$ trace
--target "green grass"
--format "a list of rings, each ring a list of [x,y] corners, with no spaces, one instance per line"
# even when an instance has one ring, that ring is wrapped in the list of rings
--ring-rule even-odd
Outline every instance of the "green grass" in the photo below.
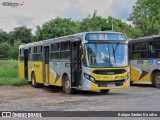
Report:
[[[18,76],[18,64],[16,60],[0,60],[0,85],[25,85],[29,83],[27,81],[23,79],[19,79]]]
[[[14,86],[25,85],[29,83],[27,81],[23,79],[13,78],[0,78],[0,86],[4,86],[5,84],[5,86],[12,85]]]

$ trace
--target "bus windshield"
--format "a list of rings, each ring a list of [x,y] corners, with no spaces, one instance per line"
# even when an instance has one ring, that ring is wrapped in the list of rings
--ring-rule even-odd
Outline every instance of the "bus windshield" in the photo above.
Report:
[[[128,65],[127,48],[127,44],[122,44],[116,43],[118,44],[86,44],[86,53],[87,51],[86,58],[87,56],[88,66],[91,67],[123,67]]]

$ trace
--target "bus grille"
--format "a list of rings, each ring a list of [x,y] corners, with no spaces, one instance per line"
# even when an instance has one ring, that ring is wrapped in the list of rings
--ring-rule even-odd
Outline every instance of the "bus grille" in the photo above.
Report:
[[[123,78],[123,80],[109,81],[96,81],[95,83],[100,87],[109,87],[111,85],[118,86],[122,86],[125,80]]]
[[[108,75],[121,74],[125,73],[127,71],[124,69],[117,69],[115,70],[94,70],[93,73],[103,75]]]

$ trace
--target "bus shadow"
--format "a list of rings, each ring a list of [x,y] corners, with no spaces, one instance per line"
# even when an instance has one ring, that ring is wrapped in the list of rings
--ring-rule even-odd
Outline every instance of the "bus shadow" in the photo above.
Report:
[[[47,92],[50,93],[63,93],[62,88],[57,86],[46,86],[42,85],[41,84],[40,89],[42,89]]]
[[[77,96],[97,96],[112,95],[123,95],[126,93],[119,93],[118,91],[118,93],[114,91],[113,93],[112,90],[107,93],[102,93],[98,91],[88,91],[78,90],[74,90],[76,91],[72,94],[70,95]],[[50,93],[59,93],[63,95],[64,95],[68,96],[63,92],[62,87],[54,86],[46,86],[42,85],[39,89],[43,89],[45,92]]]
[[[107,93],[102,93],[98,91],[83,91],[77,90],[75,94],[77,95],[84,96],[103,96],[108,95],[106,96],[115,95],[123,95],[126,93],[119,93],[118,91],[118,93],[115,91],[112,92],[112,90]]]
[[[133,86],[138,87],[149,87],[156,88],[151,84],[139,83],[133,83],[132,82],[131,87]]]

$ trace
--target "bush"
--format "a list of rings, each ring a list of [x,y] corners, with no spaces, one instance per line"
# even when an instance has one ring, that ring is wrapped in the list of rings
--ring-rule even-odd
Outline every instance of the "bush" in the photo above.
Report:
[[[9,56],[9,58],[16,59],[18,58],[18,52],[19,46],[20,44],[21,46],[22,42],[18,40],[18,41],[15,42],[13,48],[12,46],[8,52]]]
[[[4,42],[0,44],[0,58],[8,58],[9,56],[8,50],[12,47],[8,44],[10,43]]]

